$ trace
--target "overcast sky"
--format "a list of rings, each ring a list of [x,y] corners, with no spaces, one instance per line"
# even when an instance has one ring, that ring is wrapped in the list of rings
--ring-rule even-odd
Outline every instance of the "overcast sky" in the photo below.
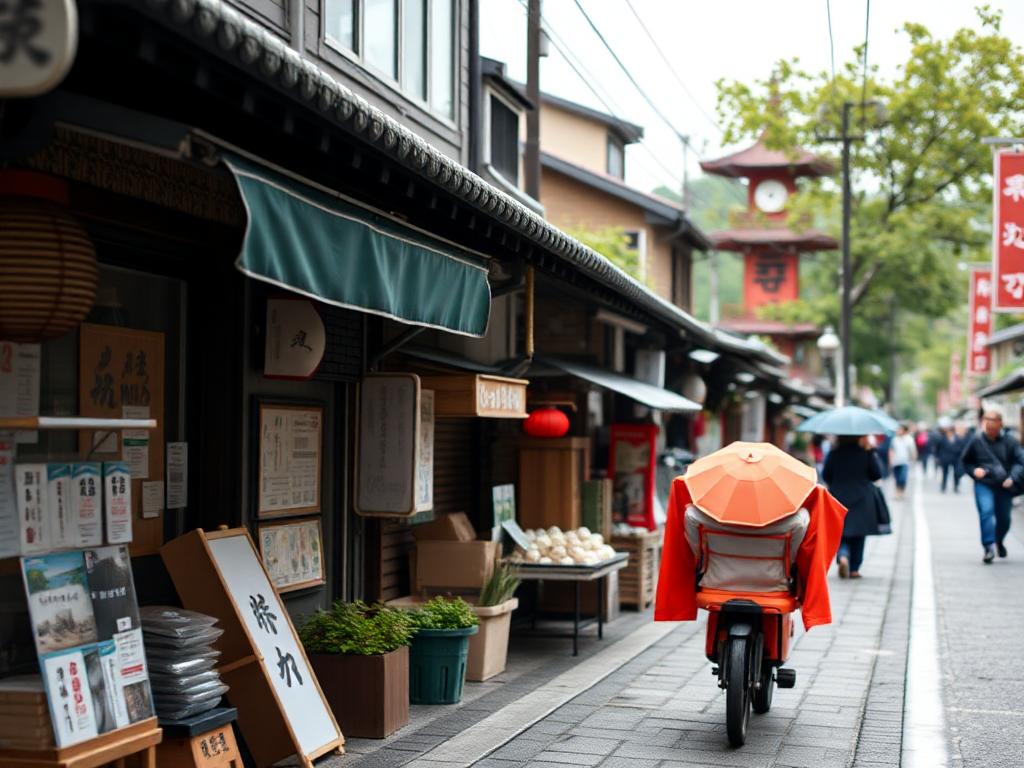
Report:
[[[777,59],[799,57],[803,68],[814,73],[831,70],[827,0],[593,0],[581,0],[583,7],[619,57],[676,130],[690,135],[700,154],[712,158],[724,153],[717,126],[715,81],[721,78],[750,81],[767,77]],[[679,139],[632,85],[590,27],[573,0],[543,0],[543,16],[552,33],[551,53],[541,64],[541,89],[645,126],[645,144],[627,149],[627,182],[648,190],[662,183],[679,188],[683,158]],[[947,37],[962,26],[978,27],[974,0],[876,0],[871,4],[868,41],[869,65],[879,65],[881,77],[894,74],[909,52],[906,36],[897,31],[907,21],[924,23],[936,37]],[[506,62],[511,77],[525,82],[526,0],[481,0],[481,54]],[[866,0],[831,0],[832,32],[837,72],[853,55],[853,48],[864,41]],[[1024,3],[1019,0],[989,0],[991,8],[1004,10],[1003,33],[1024,30]],[[629,7],[631,3],[685,85],[685,91],[666,66]],[[592,86],[593,90],[573,71],[559,47],[567,52]],[[690,155],[691,178],[700,174],[697,158]]]

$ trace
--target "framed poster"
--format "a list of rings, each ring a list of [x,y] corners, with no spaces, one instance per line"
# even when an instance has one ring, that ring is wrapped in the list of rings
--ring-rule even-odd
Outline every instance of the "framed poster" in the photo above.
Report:
[[[156,429],[128,429],[114,432],[85,430],[80,433],[80,453],[91,461],[121,461],[127,464],[131,473],[132,527],[131,555],[136,556],[156,553],[163,542],[164,528],[162,513],[163,497],[159,493],[159,506],[143,514],[143,484],[163,482],[165,470],[164,412],[165,390],[165,339],[163,333],[85,323],[80,326],[79,395],[80,415],[86,417],[156,419]]]
[[[323,408],[315,405],[290,405],[261,402],[259,406],[258,423],[259,437],[258,446],[259,456],[257,506],[257,516],[261,519],[312,514],[321,512],[321,476]]]
[[[340,748],[345,742],[297,635],[296,630],[246,528],[207,532],[197,529],[167,543],[160,553],[184,607],[214,616],[225,633],[214,643],[220,654],[221,677],[231,690],[233,706],[238,710],[238,725],[248,745],[256,765],[272,765],[292,755],[299,756],[301,765],[312,768],[314,758]]]
[[[608,473],[613,479],[613,522],[624,522],[634,526],[655,530],[654,491],[656,452],[656,442],[659,426],[650,424],[612,424],[611,430]]]
[[[366,516],[410,517],[433,508],[433,395],[429,393],[425,405],[418,375],[403,373],[366,375],[359,386],[357,455],[356,462],[356,513]]]
[[[279,592],[286,592],[325,584],[321,519],[315,518],[303,520],[289,520],[278,522],[262,523],[258,526],[259,546],[262,561],[272,582]]]

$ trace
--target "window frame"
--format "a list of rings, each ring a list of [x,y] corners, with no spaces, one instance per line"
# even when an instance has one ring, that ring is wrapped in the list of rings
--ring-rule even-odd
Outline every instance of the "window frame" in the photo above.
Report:
[[[636,245],[635,250],[638,255],[641,279],[646,279],[648,273],[647,250],[647,232],[646,228],[640,227],[623,227],[623,233],[627,236],[636,234]]]
[[[625,142],[613,133],[608,132],[606,142],[606,174],[624,181],[625,171]],[[617,150],[621,159],[621,174],[613,173],[611,169],[611,151],[613,147]]]
[[[491,86],[485,84],[484,95],[488,98],[484,98],[483,132],[483,154],[484,162],[492,169],[505,177],[504,173],[496,166],[493,160],[491,137],[492,119],[492,104],[491,99],[495,98],[515,115],[517,120],[516,141],[516,179],[505,178],[508,182],[517,188],[521,188],[523,156],[519,140],[523,111],[515,106],[512,101]]]
[[[323,0],[320,4],[319,34],[320,44],[329,51],[358,66],[376,80],[431,117],[449,128],[459,130],[458,117],[461,105],[459,76],[461,59],[461,42],[459,31],[463,0],[452,0],[451,35],[455,44],[452,51],[452,113],[447,114],[434,108],[431,102],[433,87],[431,73],[433,46],[433,19],[434,0],[426,0],[424,62],[424,84],[425,98],[403,86],[404,69],[403,50],[405,40],[404,21],[406,0],[392,0],[396,6],[395,21],[395,77],[371,64],[365,59],[365,0],[352,0],[355,20],[353,35],[354,46],[351,50],[327,31],[327,5],[332,0]]]

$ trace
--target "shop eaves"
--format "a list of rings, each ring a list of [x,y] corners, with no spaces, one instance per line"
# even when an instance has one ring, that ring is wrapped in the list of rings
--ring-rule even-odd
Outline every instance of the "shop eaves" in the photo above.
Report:
[[[517,234],[542,252],[550,254],[587,278],[617,294],[641,311],[680,333],[688,342],[778,365],[787,360],[763,345],[735,338],[723,339],[720,333],[654,293],[593,250],[562,232],[506,193],[501,192],[347,88],[320,67],[301,56],[278,37],[219,0],[121,0],[123,4],[164,25],[209,50],[213,50],[242,69],[274,86],[405,168]]]

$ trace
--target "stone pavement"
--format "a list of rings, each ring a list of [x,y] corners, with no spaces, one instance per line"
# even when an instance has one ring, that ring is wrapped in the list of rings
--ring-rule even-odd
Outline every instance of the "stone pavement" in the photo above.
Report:
[[[950,766],[970,768],[1004,768],[1024,766],[1024,513],[1018,507],[1006,545],[1010,556],[989,566],[981,564],[982,551],[971,483],[966,478],[960,494],[939,495],[936,491],[937,481],[929,478],[925,497],[932,541],[939,628],[939,639],[946,723],[950,736]]]

